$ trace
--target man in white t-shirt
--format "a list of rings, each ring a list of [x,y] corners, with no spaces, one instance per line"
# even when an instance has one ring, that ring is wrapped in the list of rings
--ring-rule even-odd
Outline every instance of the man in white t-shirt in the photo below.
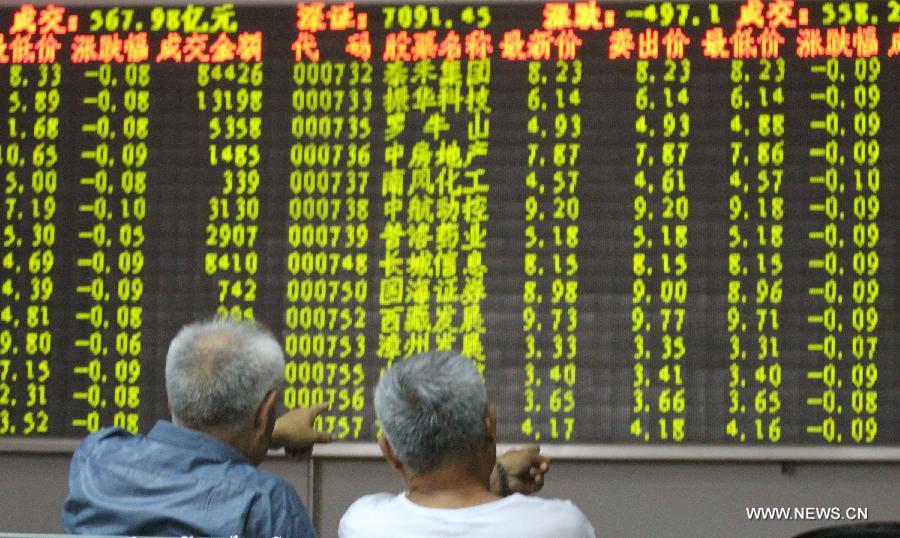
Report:
[[[569,501],[527,497],[519,493],[510,495],[510,474],[515,473],[516,488],[527,492],[538,488],[521,487],[521,469],[496,465],[496,410],[488,403],[484,384],[473,362],[454,352],[429,352],[414,356],[395,365],[384,374],[375,392],[375,410],[384,432],[378,444],[387,461],[404,476],[408,490],[398,495],[385,493],[365,496],[354,503],[343,516],[339,530],[340,538],[420,538],[441,537],[492,538],[505,537],[528,538],[595,538],[594,530],[584,514]],[[530,473],[525,465],[525,481]]]

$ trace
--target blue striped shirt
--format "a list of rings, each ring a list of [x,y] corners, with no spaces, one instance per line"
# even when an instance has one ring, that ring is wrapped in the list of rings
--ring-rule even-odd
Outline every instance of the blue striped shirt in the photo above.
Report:
[[[62,509],[63,526],[68,533],[161,536],[227,536],[315,538],[315,532],[309,517],[293,487],[283,479],[256,467],[242,454],[226,443],[197,430],[177,426],[167,421],[159,421],[147,436],[133,435],[119,428],[103,429],[88,436],[74,454],[70,470],[69,495]]]

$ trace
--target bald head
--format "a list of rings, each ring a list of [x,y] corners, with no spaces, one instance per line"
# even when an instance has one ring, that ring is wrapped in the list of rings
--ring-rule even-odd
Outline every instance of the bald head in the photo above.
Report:
[[[221,318],[213,321],[196,323],[185,326],[171,342],[166,359],[166,386],[173,422],[198,429],[213,428],[240,431],[252,427],[257,409],[268,393],[282,386],[284,362],[280,347],[271,334],[260,326],[247,322],[237,322]]]

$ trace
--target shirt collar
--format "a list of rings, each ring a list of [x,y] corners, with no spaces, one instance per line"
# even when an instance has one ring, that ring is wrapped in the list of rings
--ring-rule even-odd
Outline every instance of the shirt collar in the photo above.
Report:
[[[178,426],[166,420],[159,420],[148,434],[148,438],[158,442],[177,446],[224,462],[231,461],[242,463],[250,463],[246,456],[230,445],[203,432],[189,428]]]

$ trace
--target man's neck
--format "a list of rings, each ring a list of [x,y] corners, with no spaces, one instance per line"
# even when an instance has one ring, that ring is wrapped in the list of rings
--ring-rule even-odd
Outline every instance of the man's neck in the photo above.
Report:
[[[450,509],[470,507],[495,501],[500,498],[489,491],[490,469],[485,473],[476,466],[458,463],[454,463],[443,466],[437,470],[425,475],[407,476],[407,498],[412,502],[425,507]]]
[[[255,466],[257,464],[253,460],[253,454],[248,442],[250,435],[246,432],[242,432],[220,428],[197,428],[187,425],[180,425],[186,427],[200,431],[229,445],[253,462]]]

